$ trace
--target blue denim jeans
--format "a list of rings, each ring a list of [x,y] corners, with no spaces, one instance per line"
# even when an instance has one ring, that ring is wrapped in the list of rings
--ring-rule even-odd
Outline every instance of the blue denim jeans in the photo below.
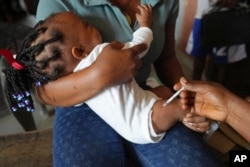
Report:
[[[168,131],[163,140],[158,143],[152,144],[136,144],[126,141],[120,136],[108,125],[100,118],[85,104],[77,107],[59,108],[56,109],[53,145],[54,166],[57,167],[127,167],[128,158],[132,159],[135,164],[135,167],[187,167],[221,167],[220,163],[212,153],[210,149],[196,133],[188,129],[179,123]]]

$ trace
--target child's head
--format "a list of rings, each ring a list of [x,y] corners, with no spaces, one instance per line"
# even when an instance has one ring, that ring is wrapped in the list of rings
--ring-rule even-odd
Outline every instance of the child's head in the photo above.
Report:
[[[56,79],[63,75],[71,73],[80,60],[90,53],[94,47],[102,42],[101,36],[98,30],[85,22],[77,15],[71,12],[63,12],[52,15],[43,21],[40,21],[29,35],[24,39],[20,49],[16,56],[16,61],[25,68],[22,70],[12,67],[6,71],[7,98],[13,111],[15,111],[19,108],[26,107],[28,111],[33,109],[32,100],[29,91],[31,87],[40,85]]]
[[[82,58],[86,57],[92,50],[96,45],[102,42],[101,36],[98,30],[94,27],[90,25],[75,14],[71,12],[62,12],[51,16],[44,21],[36,27],[37,30],[41,29],[42,32],[40,32],[36,39],[31,42],[32,47],[36,46],[43,42],[50,41],[48,45],[44,46],[43,50],[34,57],[37,62],[37,66],[43,67],[43,72],[54,78],[54,74],[58,77],[72,72],[74,68]]]

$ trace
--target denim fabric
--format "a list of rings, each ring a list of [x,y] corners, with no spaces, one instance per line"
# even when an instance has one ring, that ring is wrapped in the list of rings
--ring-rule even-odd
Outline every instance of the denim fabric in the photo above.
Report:
[[[222,163],[215,157],[210,149],[204,142],[199,135],[185,127],[182,123],[178,123],[178,124],[169,130],[166,134],[162,141],[158,143],[141,145],[135,144],[131,148],[136,152],[136,156],[143,167],[223,167]]]
[[[150,144],[140,145],[131,143],[124,140],[101,119],[85,104],[81,106],[65,108],[57,108],[55,117],[54,134],[53,144],[54,164],[55,167],[125,167],[126,165],[127,150],[132,158],[137,159],[140,165],[134,165],[137,167],[141,166],[146,167],[183,167],[187,166],[198,167],[216,167],[218,163],[213,156],[207,147],[196,133],[192,132],[186,128],[180,123],[170,130],[162,141],[156,144]]]
[[[114,131],[101,119],[85,104],[78,107],[60,108],[56,108],[55,122],[53,135],[54,135],[53,143],[54,165],[56,167],[124,167],[125,161],[123,145],[120,143],[123,143],[122,138]]]

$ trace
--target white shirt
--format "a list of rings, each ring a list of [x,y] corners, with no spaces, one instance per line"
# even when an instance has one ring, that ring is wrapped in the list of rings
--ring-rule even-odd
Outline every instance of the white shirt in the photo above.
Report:
[[[134,79],[130,82],[111,87],[106,89],[91,99],[86,101],[86,104],[98,115],[118,133],[126,139],[132,142],[141,144],[150,143],[154,143],[160,141],[163,137],[165,133],[160,134],[156,134],[152,126],[151,114],[152,112],[152,107],[158,98],[155,94],[149,91],[146,91],[140,88]],[[152,40],[153,39],[152,32],[149,28],[143,27],[135,31],[133,35],[133,39],[131,42],[125,43],[124,49],[128,48],[140,43],[146,43],[149,47]],[[95,47],[91,53],[78,64],[74,71],[74,72],[79,70],[85,68],[94,62],[102,50],[108,43],[104,43],[99,45]],[[137,56],[140,58],[145,55],[146,51]]]

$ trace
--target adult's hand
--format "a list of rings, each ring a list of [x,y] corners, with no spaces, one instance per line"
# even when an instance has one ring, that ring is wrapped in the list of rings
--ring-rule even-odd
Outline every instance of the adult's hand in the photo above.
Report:
[[[181,96],[181,101],[183,105],[183,108],[187,108],[189,106],[194,106],[194,110],[195,114],[203,116],[219,121],[226,121],[227,118],[230,110],[230,104],[228,104],[228,98],[231,93],[223,87],[220,85],[216,83],[210,83],[202,81],[187,81],[183,76],[180,80],[181,85],[186,89],[182,92],[180,96]]]
[[[228,124],[233,128],[240,134],[250,143],[250,135],[249,131],[250,123],[250,103],[239,97],[235,95],[221,85],[215,83],[211,83],[203,81],[188,81],[183,78],[181,78],[180,82],[184,87],[186,91],[183,91],[180,96],[181,96],[181,100],[182,104],[186,107],[192,103],[194,108],[193,108],[195,113],[218,121],[222,121]],[[186,92],[188,91],[193,92],[193,100],[190,104],[190,97]]]
[[[106,86],[110,86],[121,83],[126,82],[130,80],[134,77],[141,66],[141,60],[136,56],[140,53],[146,50],[147,47],[146,44],[140,44],[128,49],[121,50],[124,45],[122,43],[118,42],[112,42],[112,43],[106,46],[101,53],[97,59],[92,65],[92,70],[97,70],[100,76],[103,76],[103,82],[104,82]]]

